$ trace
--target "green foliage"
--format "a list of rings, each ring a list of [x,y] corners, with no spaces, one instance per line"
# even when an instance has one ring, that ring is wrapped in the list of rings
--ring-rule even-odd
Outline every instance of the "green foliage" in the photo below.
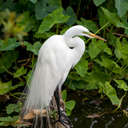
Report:
[[[111,85],[109,82],[105,82],[105,84],[103,88],[103,92],[109,97],[112,103],[112,104],[117,105],[121,102],[120,101],[118,97],[117,96],[116,91]]]
[[[111,12],[108,10],[102,7],[102,11],[104,12],[105,17],[109,22],[117,27],[122,28],[128,29],[128,28],[125,24],[121,22],[119,17],[118,17],[116,13]]]
[[[105,2],[107,0],[93,0],[94,4],[97,6],[98,6]]]
[[[40,0],[36,3],[35,8],[35,12],[37,20],[40,20],[48,15],[49,13],[58,8],[61,6],[61,1],[59,0],[53,0],[55,1],[51,0]]]
[[[68,91],[64,90],[62,92],[62,98],[65,102],[67,98],[67,92]]]
[[[55,10],[46,17],[44,18],[39,28],[37,33],[41,34],[49,30],[53,27],[53,25],[57,24],[64,23],[69,19],[69,16],[65,16],[63,13],[63,9],[61,8]]]
[[[70,116],[73,109],[74,109],[76,102],[73,100],[69,100],[71,101],[67,101],[65,104],[66,110],[67,115]]]
[[[4,41],[0,40],[0,51],[8,51],[13,50],[21,44],[15,40],[17,39],[13,38],[9,38],[8,41]]]
[[[70,16],[67,22],[68,25],[72,25],[76,22],[77,18],[75,13],[73,9],[69,6],[69,8],[68,6],[65,12],[65,15],[66,13],[69,17]]]
[[[38,55],[38,52],[41,46],[41,43],[38,41],[33,44],[33,45],[27,42],[24,42],[25,47],[26,45],[27,51],[29,51],[33,53],[33,54]]]
[[[25,74],[26,74],[27,70],[28,69],[26,69],[22,66],[21,68],[17,69],[17,71],[13,74],[14,78],[17,78]]]
[[[10,81],[3,83],[1,80],[0,83],[0,95],[6,94],[6,93],[10,91],[10,89],[12,86],[12,81]]]
[[[18,116],[12,116],[14,117],[10,116],[6,116],[8,117],[0,117],[0,126],[6,126],[15,125],[15,123],[18,119]]]
[[[101,52],[102,48],[103,47],[99,47],[99,44],[103,45],[101,43],[97,43],[97,41],[95,40],[93,40],[92,43],[90,43],[88,52],[91,58],[92,59],[93,59]]]
[[[4,82],[0,81],[0,95],[3,95],[13,90],[14,90],[19,87],[25,85],[23,84],[25,83],[21,82],[19,84],[12,86],[12,81]]]
[[[83,18],[81,18],[81,21],[77,21],[77,23],[86,27],[91,31],[95,33],[97,32],[98,28],[96,24],[96,23],[91,20],[87,20]]]
[[[86,75],[88,68],[88,61],[87,61],[83,59],[81,60],[80,61],[75,67],[77,73],[82,77],[84,77]]]
[[[117,87],[124,90],[124,91],[128,91],[128,86],[124,80],[115,80],[116,84],[117,82]]]
[[[38,0],[30,0],[31,2],[35,4],[37,1]]]
[[[4,53],[3,53],[0,58],[0,73],[2,73],[6,71],[8,71],[8,70],[12,65],[15,61],[16,63],[16,59],[17,59],[19,54],[18,51],[8,51]]]
[[[18,112],[16,113],[20,112],[22,104],[19,102],[16,104],[9,104],[6,108],[7,115],[8,114],[10,114],[14,112]]]
[[[62,98],[65,103],[66,114],[69,116],[71,115],[71,113],[75,106],[76,102],[74,100],[66,101],[67,99],[67,91],[65,90],[63,90],[62,94]]]
[[[128,8],[128,1],[126,0],[115,0],[115,7],[117,8],[118,14],[120,17],[124,16],[128,10],[127,6]]]
[[[41,46],[46,39],[55,34],[63,34],[67,29],[73,25],[78,24],[82,25],[86,27],[92,32],[97,34],[101,36],[107,40],[107,43],[100,40],[93,39],[85,40],[86,48],[85,53],[80,61],[70,73],[66,82],[66,90],[63,91],[62,96],[66,105],[66,111],[68,115],[70,115],[76,103],[74,100],[67,101],[68,93],[67,89],[71,89],[75,91],[82,90],[90,91],[95,90],[101,94],[101,96],[106,96],[110,100],[113,105],[121,106],[122,102],[122,98],[128,90],[128,43],[127,39],[128,29],[128,16],[127,18],[128,10],[128,0],[97,0],[89,1],[85,4],[79,3],[79,5],[77,1],[71,1],[66,3],[60,0],[28,0],[22,1],[0,0],[0,35],[1,33],[0,42],[0,95],[6,95],[11,96],[9,102],[5,102],[5,108],[1,106],[2,113],[0,119],[0,126],[7,126],[14,125],[21,107],[19,103],[15,104],[20,95],[23,90],[21,86],[25,85],[28,86],[32,75],[33,68],[37,58],[38,52]],[[95,9],[90,9],[93,7]],[[15,116],[10,116],[12,114]],[[6,114],[5,112],[6,107]]]

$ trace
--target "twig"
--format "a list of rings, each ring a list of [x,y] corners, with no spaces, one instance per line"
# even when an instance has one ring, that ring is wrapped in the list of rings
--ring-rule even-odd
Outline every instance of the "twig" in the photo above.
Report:
[[[21,63],[25,61],[31,60],[31,58],[29,58],[25,59],[19,60],[16,62]]]
[[[128,35],[124,34],[117,33],[113,32],[112,34],[120,37],[124,37],[128,38]]]
[[[108,21],[106,24],[105,24],[99,29],[94,33],[96,34],[100,32],[100,31],[106,27],[109,23]],[[87,43],[88,43],[91,38],[90,37],[87,41]]]

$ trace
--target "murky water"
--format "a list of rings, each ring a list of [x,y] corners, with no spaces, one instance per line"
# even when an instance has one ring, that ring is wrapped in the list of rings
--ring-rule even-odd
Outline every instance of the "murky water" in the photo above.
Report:
[[[121,111],[123,110],[119,110],[113,113],[113,109],[114,111],[116,107],[112,105],[110,101],[107,98],[101,99],[99,95],[98,97],[97,94],[93,94],[93,96],[87,97],[90,94],[82,94],[82,95],[71,93],[74,95],[70,96],[77,101],[76,107],[75,108],[72,114],[71,118],[74,125],[74,128],[128,128],[128,117]]]

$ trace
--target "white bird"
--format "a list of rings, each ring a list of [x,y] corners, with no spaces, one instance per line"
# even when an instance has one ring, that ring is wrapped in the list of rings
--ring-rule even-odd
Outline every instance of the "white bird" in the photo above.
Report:
[[[61,88],[64,82],[65,81],[70,70],[72,68],[76,65],[82,56],[85,50],[85,45],[84,41],[78,36],[83,36],[91,38],[97,38],[103,40],[105,40],[104,39],[91,33],[88,29],[80,25],[77,25],[70,28],[62,35],[54,35],[47,39],[44,43],[40,49],[38,54],[38,58],[33,75],[31,80],[30,87],[27,98],[25,104],[24,109],[28,111],[28,110],[37,109],[41,110],[42,109],[48,107],[56,89],[59,88],[59,91],[61,91]]]

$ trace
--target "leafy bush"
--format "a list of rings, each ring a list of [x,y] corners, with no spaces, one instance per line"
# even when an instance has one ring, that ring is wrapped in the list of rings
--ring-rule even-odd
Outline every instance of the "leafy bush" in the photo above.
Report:
[[[80,24],[86,27],[91,31],[97,34],[99,34],[107,40],[107,42],[99,41],[94,39],[90,40],[85,39],[86,49],[85,53],[81,60],[76,66],[70,73],[66,82],[68,86],[66,89],[79,90],[97,90],[100,94],[105,95],[109,98],[113,105],[118,105],[119,108],[122,100],[121,98],[128,90],[128,40],[127,42],[128,34],[128,12],[128,0],[122,0],[122,2],[119,0],[110,0],[112,1],[102,0],[85,1],[79,0],[66,2],[63,0],[19,0],[20,1],[6,0],[8,1],[0,0],[0,31],[1,35],[0,40],[0,95],[8,96],[10,98],[6,98],[5,103],[7,105],[7,113],[4,112],[5,106],[2,107],[1,116],[7,116],[5,117],[0,117],[0,126],[7,126],[11,124],[16,120],[16,117],[12,118],[7,114],[16,113],[20,110],[13,103],[16,103],[22,93],[24,87],[21,86],[26,86],[29,81],[31,77],[31,73],[37,57],[38,51],[44,41],[49,37],[55,34],[62,34],[71,26],[76,24]],[[68,114],[70,114],[72,109],[74,108],[75,102],[71,101],[66,103],[67,109]],[[119,93],[122,89],[123,93]],[[10,102],[7,103],[8,99]],[[12,104],[8,104],[11,102]]]

